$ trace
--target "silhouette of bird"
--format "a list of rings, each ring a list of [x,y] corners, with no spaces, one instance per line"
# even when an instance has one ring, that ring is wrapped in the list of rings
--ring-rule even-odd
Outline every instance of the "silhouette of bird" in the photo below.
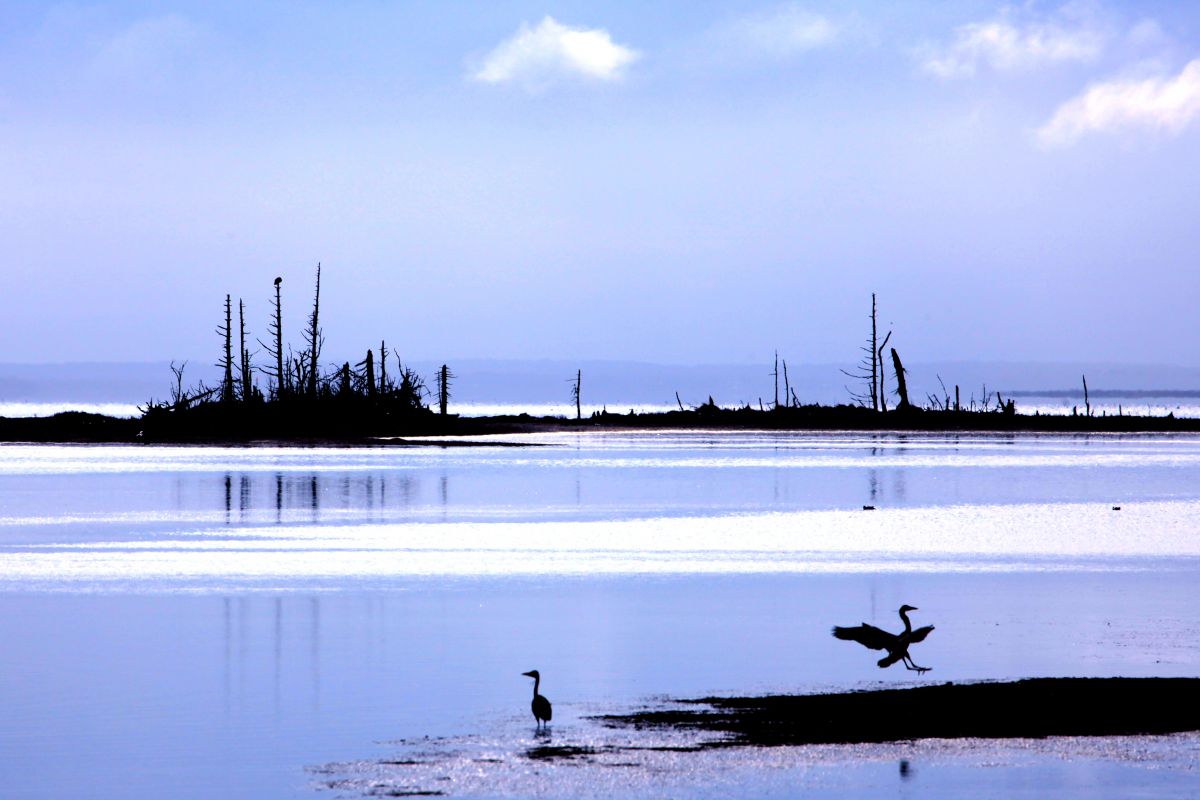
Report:
[[[282,279],[281,277],[277,277],[274,281],[274,285],[278,286],[282,283]]]
[[[899,661],[903,661],[907,669],[923,673],[931,669],[915,665],[908,653],[908,646],[923,641],[935,626],[926,626],[913,631],[907,612],[919,609],[908,605],[903,605],[898,612],[906,628],[899,634],[893,634],[864,623],[857,627],[833,627],[832,632],[833,636],[842,640],[855,641],[870,649],[887,651],[888,655],[877,662],[879,667],[886,668]]]
[[[539,726],[543,723],[549,723],[552,717],[552,709],[550,701],[538,692],[540,684],[540,674],[536,669],[522,674],[526,676],[534,678],[535,682],[533,690],[533,697],[531,705],[531,709],[534,717]]]

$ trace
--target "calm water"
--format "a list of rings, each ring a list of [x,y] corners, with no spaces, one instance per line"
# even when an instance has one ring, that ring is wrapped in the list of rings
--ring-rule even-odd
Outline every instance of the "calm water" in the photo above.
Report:
[[[828,636],[829,625],[863,621],[898,629],[894,608],[909,602],[938,630],[916,650],[916,661],[935,667],[923,681],[1070,675],[1200,675],[1200,437],[983,437],[672,433],[609,434],[501,437],[530,447],[311,449],[0,446],[0,768],[6,797],[353,797],[413,787],[471,796],[729,795],[1016,796],[1046,788],[1075,797],[1196,795],[1195,737],[1093,743],[1059,740],[1036,745],[929,743],[862,749],[801,748],[655,756],[632,767],[532,763],[523,753],[534,741],[524,671],[537,667],[555,707],[553,744],[588,744],[611,736],[586,718],[671,696],[844,688],[916,682],[915,674],[874,667],[875,654]]]

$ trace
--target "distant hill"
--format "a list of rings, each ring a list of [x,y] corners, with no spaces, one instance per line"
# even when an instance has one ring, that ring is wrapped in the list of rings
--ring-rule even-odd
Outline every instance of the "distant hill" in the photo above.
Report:
[[[675,405],[677,391],[684,405],[695,407],[711,397],[720,405],[770,403],[775,395],[770,358],[751,364],[666,365],[635,362],[465,359],[447,361],[455,377],[451,387],[452,403],[567,403],[577,368],[582,370],[582,396],[589,405],[609,404],[615,412],[625,403]],[[1200,392],[1200,369],[1168,365],[1150,365],[978,362],[912,363],[907,366],[910,394],[914,402],[924,402],[928,394],[940,394],[939,374],[951,397],[957,382],[963,402],[982,397],[984,384],[991,395],[998,390],[1007,396],[1082,397],[1081,375],[1086,374],[1092,397],[1185,396]],[[148,398],[166,399],[173,379],[167,362],[130,363],[0,364],[0,402],[144,403]],[[802,403],[832,404],[849,402],[848,388],[856,382],[839,372],[842,367],[852,371],[853,364],[788,364],[788,382]],[[212,364],[189,360],[185,378],[192,383],[202,379],[211,385],[220,381],[219,370]],[[430,381],[440,362],[417,361],[409,364]],[[784,400],[784,375],[780,365],[779,392]],[[888,387],[895,387],[889,370]]]

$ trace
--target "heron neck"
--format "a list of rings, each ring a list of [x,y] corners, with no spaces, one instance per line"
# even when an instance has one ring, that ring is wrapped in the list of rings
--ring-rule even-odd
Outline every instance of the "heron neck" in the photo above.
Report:
[[[538,691],[540,684],[540,676],[535,677],[535,684],[533,690],[534,697],[538,696]]]
[[[912,630],[910,621],[905,611],[900,611],[899,614],[903,621],[905,626],[905,634],[909,634]]]

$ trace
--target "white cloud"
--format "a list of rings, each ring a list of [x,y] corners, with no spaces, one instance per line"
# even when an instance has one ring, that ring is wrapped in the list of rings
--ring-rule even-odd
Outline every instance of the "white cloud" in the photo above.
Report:
[[[589,29],[564,25],[547,16],[534,28],[524,23],[513,36],[502,42],[485,57],[482,64],[472,75],[477,80],[491,84],[517,83],[531,90],[537,90],[566,78],[581,78],[600,81],[616,81],[623,77],[629,65],[639,58],[638,52],[614,42],[608,32],[602,29]]]
[[[1011,13],[1003,13],[996,19],[964,25],[956,30],[953,42],[945,46],[925,48],[922,54],[922,68],[939,78],[947,79],[972,76],[985,67],[1002,72],[1025,71],[1048,63],[1092,61],[1099,56],[1110,38],[1108,32],[1086,20],[1063,18],[1056,20],[1017,21]]]
[[[1045,146],[1064,146],[1072,144],[1088,133],[1110,133],[1134,129],[1146,129],[1173,134],[1179,133],[1200,115],[1200,58],[1188,63],[1178,75],[1110,81],[1091,85],[1084,93],[1060,106],[1049,122],[1038,131],[1038,138]]]
[[[786,5],[764,12],[743,17],[730,24],[726,35],[742,49],[754,55],[763,55],[773,58],[781,58],[829,45],[836,39],[839,32],[838,26],[826,17],[802,9],[795,5]]]

